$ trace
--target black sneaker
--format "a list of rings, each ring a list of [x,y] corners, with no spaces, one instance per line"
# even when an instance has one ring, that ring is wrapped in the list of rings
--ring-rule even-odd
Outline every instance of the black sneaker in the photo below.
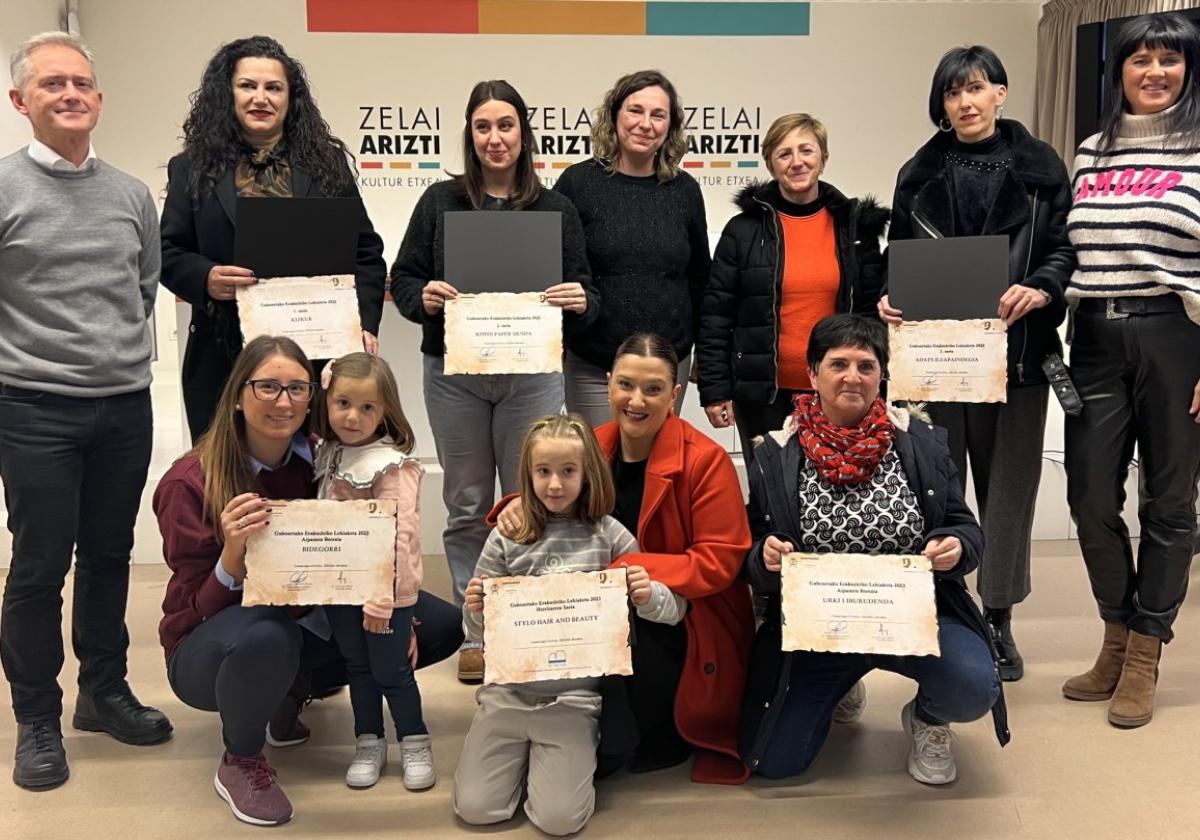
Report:
[[[16,785],[32,791],[48,790],[62,785],[70,776],[59,721],[36,721],[29,724],[18,724],[18,731],[13,780]]]
[[[1023,659],[1013,639],[1011,628],[1011,608],[995,609],[985,607],[984,614],[989,633],[989,639],[1001,679],[1008,682],[1019,681],[1023,676]]]
[[[166,716],[159,710],[140,703],[126,684],[122,683],[118,689],[101,697],[94,697],[81,692],[77,698],[72,724],[77,730],[107,733],[119,741],[133,745],[151,745],[161,743],[171,738],[173,728]]]

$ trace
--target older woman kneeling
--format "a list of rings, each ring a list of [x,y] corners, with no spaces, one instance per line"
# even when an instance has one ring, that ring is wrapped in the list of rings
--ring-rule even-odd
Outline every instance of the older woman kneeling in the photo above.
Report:
[[[740,751],[752,770],[767,777],[785,777],[805,771],[818,754],[833,721],[851,722],[863,712],[866,692],[860,678],[877,667],[916,680],[918,693],[901,711],[902,726],[912,739],[908,762],[909,774],[925,784],[947,784],[957,776],[949,740],[949,723],[977,720],[991,708],[1001,744],[1009,740],[1003,697],[983,618],[962,581],[978,564],[983,545],[982,530],[965,503],[943,431],[906,412],[890,413],[878,394],[887,359],[887,337],[881,324],[853,315],[833,315],[818,322],[807,345],[810,376],[817,394],[797,396],[795,410],[781,431],[770,434],[756,450],[751,477],[750,519],[755,541],[746,560],[746,573],[756,590],[768,595],[768,613],[758,632],[742,724]],[[876,554],[924,554],[932,563],[937,598],[940,656],[901,656],[781,651],[780,572],[782,556],[790,551]]]

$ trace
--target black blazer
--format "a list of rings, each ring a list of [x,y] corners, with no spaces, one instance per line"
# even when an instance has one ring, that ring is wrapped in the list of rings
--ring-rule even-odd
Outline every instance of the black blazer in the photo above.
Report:
[[[193,442],[209,427],[222,387],[243,344],[235,301],[214,301],[207,295],[207,276],[213,265],[233,265],[236,200],[233,172],[227,172],[217,183],[214,194],[194,198],[190,189],[191,161],[187,153],[174,156],[168,164],[168,190],[161,217],[162,285],[192,305],[192,314],[180,381]],[[364,208],[360,219],[355,278],[362,329],[377,335],[383,311],[386,272],[382,240],[373,228]],[[306,170],[292,166],[293,197],[324,196]],[[358,189],[352,186],[344,195],[358,197]]]

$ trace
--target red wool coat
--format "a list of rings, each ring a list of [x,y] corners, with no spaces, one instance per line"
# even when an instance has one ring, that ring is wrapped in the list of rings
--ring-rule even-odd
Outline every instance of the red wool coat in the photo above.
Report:
[[[733,464],[723,448],[689,424],[671,414],[656,437],[647,464],[637,538],[642,552],[621,557],[621,565],[644,565],[652,579],[660,581],[690,602],[686,620],[688,643],[685,664],[675,701],[675,721],[681,735],[697,748],[692,778],[696,782],[740,784],[750,775],[737,750],[739,718],[755,626],[749,590],[738,576],[751,542],[744,501]],[[597,439],[608,460],[615,458],[619,443],[618,425],[611,422],[596,428]]]

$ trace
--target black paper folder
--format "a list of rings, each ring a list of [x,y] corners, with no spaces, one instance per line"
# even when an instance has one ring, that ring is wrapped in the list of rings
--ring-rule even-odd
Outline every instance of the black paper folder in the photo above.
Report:
[[[559,212],[529,211],[462,211],[446,213],[444,219],[445,242],[444,279],[462,293],[542,291],[563,281],[562,246],[562,218]]]
[[[363,214],[361,198],[308,198],[238,197],[235,232],[234,264],[251,269],[259,278],[355,274],[359,225]]]
[[[997,317],[1000,299],[1009,286],[1009,241],[1007,236],[975,236],[932,239],[899,240],[889,244],[888,293],[891,306],[901,310],[905,321],[943,319],[976,319]]]

